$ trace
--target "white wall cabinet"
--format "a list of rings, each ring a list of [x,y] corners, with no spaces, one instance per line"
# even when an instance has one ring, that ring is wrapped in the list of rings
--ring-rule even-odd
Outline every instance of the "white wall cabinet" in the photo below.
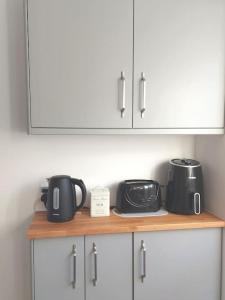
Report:
[[[28,60],[29,107],[30,133],[223,133],[225,60],[225,2],[220,0],[93,0],[26,0]]]
[[[222,128],[224,123],[224,107],[225,55],[225,0],[134,0],[134,7],[134,107],[134,128]],[[146,83],[146,108],[143,119],[140,114],[141,102],[139,94],[142,72],[144,72]]]
[[[133,8],[131,0],[49,0],[28,0],[27,7],[29,46],[30,104],[30,117],[31,127],[40,128],[132,128],[132,60],[133,31],[132,27],[133,17]],[[119,89],[122,93],[121,72],[124,72],[126,95],[119,95]],[[121,118],[122,96],[124,96],[126,110],[123,118]]]

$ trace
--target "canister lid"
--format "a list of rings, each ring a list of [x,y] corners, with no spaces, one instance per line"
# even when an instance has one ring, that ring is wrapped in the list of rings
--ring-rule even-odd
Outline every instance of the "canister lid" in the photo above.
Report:
[[[91,194],[102,194],[100,193],[106,194],[104,193],[109,194],[109,189],[106,187],[100,186],[96,186],[96,187],[90,190]]]
[[[198,167],[200,166],[200,162],[199,162],[195,160],[183,158],[184,159],[172,159],[170,162],[170,164],[177,166],[184,167]]]

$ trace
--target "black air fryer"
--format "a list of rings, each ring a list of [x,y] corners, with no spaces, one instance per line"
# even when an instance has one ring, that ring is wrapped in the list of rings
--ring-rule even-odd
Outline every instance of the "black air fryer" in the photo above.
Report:
[[[168,211],[173,213],[189,215],[194,214],[199,215],[203,211],[204,207],[203,182],[201,165],[198,161],[189,159],[172,159],[169,164],[168,182],[166,200],[166,207]]]

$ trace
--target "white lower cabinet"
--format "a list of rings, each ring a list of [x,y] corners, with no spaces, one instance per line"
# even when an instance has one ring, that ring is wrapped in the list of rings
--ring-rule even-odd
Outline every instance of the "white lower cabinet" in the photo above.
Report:
[[[134,300],[147,300],[151,299],[156,300],[220,300],[221,260],[221,229],[194,229],[190,230],[186,230],[134,233]]]
[[[38,240],[33,241],[32,253],[33,261],[33,300],[102,300],[132,300],[132,233],[122,234],[99,235],[69,238],[58,238]]]
[[[71,238],[57,238],[37,240],[33,241],[32,253],[33,267],[33,300],[84,300],[84,237],[73,237]]]
[[[36,240],[32,241],[32,264],[33,300],[134,300],[220,300],[221,270],[221,228],[199,229],[136,233],[95,235],[78,237],[66,237]]]
[[[86,290],[86,300],[132,300],[132,232],[127,234],[114,234],[90,236],[85,237],[85,248]]]

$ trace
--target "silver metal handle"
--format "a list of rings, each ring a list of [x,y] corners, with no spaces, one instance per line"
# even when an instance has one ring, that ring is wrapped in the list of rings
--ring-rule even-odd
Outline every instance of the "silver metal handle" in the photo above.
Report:
[[[200,193],[194,193],[194,213],[197,215],[199,215],[201,211],[201,198]]]
[[[59,188],[57,187],[56,186],[53,190],[53,209],[57,210],[58,208],[59,210]]]
[[[76,260],[77,254],[76,249],[76,245],[73,245],[72,251],[73,259],[73,278],[72,285],[75,290],[76,284]]]
[[[146,110],[146,80],[143,72],[141,73],[140,86],[140,106],[141,118],[144,118],[144,113]]]
[[[142,260],[142,266],[141,277],[141,281],[144,282],[144,278],[146,277],[146,249],[144,241],[142,239],[141,244]]]
[[[97,275],[97,253],[98,255],[97,250],[97,248],[95,243],[93,243],[93,247],[94,263],[94,277],[92,281],[93,281],[93,285],[96,286],[98,278]]]
[[[126,105],[125,102],[125,77],[124,72],[121,72],[120,83],[120,87],[119,91],[120,93],[119,97],[120,101],[120,106],[121,118],[124,118],[125,112],[126,107],[124,106]]]

